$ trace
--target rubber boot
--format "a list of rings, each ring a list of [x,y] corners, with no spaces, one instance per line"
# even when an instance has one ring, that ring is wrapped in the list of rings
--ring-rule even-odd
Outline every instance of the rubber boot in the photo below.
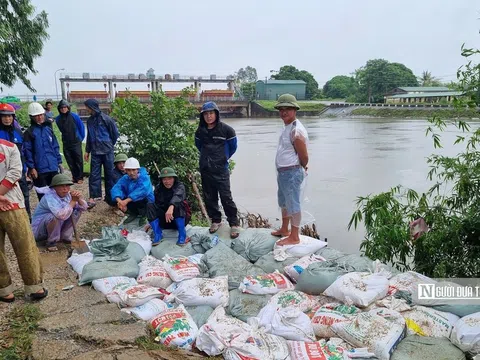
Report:
[[[152,245],[155,246],[159,244],[163,238],[163,234],[162,230],[160,226],[160,223],[158,218],[157,218],[150,222],[149,223],[154,233],[154,240],[152,241]]]
[[[185,218],[183,217],[179,217],[174,219],[178,230],[178,240],[176,244],[179,246],[183,246],[187,244],[189,240],[187,238],[185,226]]]

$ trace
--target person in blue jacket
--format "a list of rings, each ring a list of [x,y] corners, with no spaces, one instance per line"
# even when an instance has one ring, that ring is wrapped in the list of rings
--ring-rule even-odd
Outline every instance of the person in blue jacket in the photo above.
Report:
[[[199,124],[195,134],[195,144],[200,153],[200,157],[199,162],[203,193],[207,211],[212,223],[208,232],[213,233],[217,231],[221,225],[221,214],[218,204],[218,199],[219,195],[228,222],[230,226],[230,237],[233,239],[239,237],[239,224],[237,207],[233,200],[230,188],[230,174],[228,165],[228,161],[236,151],[237,147],[237,137],[234,129],[228,125],[220,121],[220,115],[218,107],[215,103],[210,101],[205,103],[202,107]]]
[[[87,139],[84,159],[88,163],[91,153],[91,172],[89,180],[89,195],[88,208],[95,206],[95,199],[101,199],[102,195],[101,180],[101,170],[103,165],[105,188],[105,201],[111,205],[115,205],[111,198],[111,190],[113,186],[112,172],[114,165],[114,146],[119,136],[117,126],[114,120],[109,116],[101,112],[98,101],[94,99],[89,99],[84,102],[91,116],[87,119]]]
[[[31,215],[29,199],[29,190],[26,175],[27,168],[25,164],[25,158],[23,154],[23,134],[15,116],[15,108],[9,104],[2,103],[0,106],[0,138],[16,144],[20,152],[23,167],[22,172],[22,176],[19,181],[20,187],[25,200],[25,208],[31,222]]]
[[[63,172],[62,159],[59,150],[59,145],[53,130],[52,123],[45,120],[45,111],[42,105],[34,102],[29,104],[28,108],[28,112],[31,122],[31,126],[24,132],[24,153],[29,174],[32,179],[35,186],[39,188],[49,186],[54,176],[60,172]],[[37,193],[39,201],[43,196],[43,194]]]
[[[155,198],[154,199],[153,187],[149,176],[145,168],[141,167],[137,159],[133,158],[129,158],[125,163],[125,167],[126,175],[120,178],[120,179],[111,190],[111,197],[116,203],[118,208],[123,212],[129,215],[124,224],[130,223],[140,217],[139,225],[144,225],[146,222],[147,208],[147,204],[154,202]]]
[[[61,100],[58,105],[59,114],[55,119],[57,125],[62,135],[63,149],[63,154],[72,174],[72,179],[73,183],[83,184],[83,167],[82,142],[85,137],[85,127],[80,117],[75,113],[71,111],[69,103],[65,100]]]

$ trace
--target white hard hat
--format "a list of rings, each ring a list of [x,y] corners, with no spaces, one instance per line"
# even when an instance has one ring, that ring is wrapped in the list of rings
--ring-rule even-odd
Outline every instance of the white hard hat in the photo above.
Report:
[[[41,104],[37,102],[33,102],[28,105],[28,112],[29,116],[34,116],[38,115],[46,113],[45,112],[45,110]]]
[[[124,169],[139,169],[140,167],[139,161],[137,159],[133,158],[128,158],[125,163],[124,165]]]

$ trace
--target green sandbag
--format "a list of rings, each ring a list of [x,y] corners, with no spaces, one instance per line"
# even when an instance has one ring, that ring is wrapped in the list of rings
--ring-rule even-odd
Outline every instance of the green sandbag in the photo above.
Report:
[[[321,295],[338,277],[355,270],[334,261],[326,261],[324,262],[318,262],[310,264],[299,276],[295,289],[302,292],[312,295]]]
[[[232,247],[234,251],[249,261],[254,263],[261,257],[272,251],[275,244],[280,238],[271,235],[271,229],[255,228],[248,228],[241,232],[238,238],[232,241]]]
[[[129,255],[125,251],[128,246],[130,242],[122,235],[117,227],[102,227],[102,238],[94,241],[90,242],[89,247],[94,256],[94,261],[123,261],[129,258]]]
[[[336,260],[346,255],[346,254],[340,251],[329,247],[327,246],[315,252],[315,254],[321,256],[327,260]]]
[[[254,264],[259,267],[265,271],[265,273],[273,273],[277,269],[280,273],[284,273],[284,267],[292,264],[300,258],[290,257],[283,261],[276,261],[274,258],[273,252],[269,252],[269,253],[260,257]]]
[[[227,314],[237,318],[242,321],[247,322],[248,318],[257,316],[260,311],[268,302],[272,296],[270,295],[255,295],[243,293],[237,289],[236,289],[229,292],[229,304],[226,310]]]
[[[373,260],[365,256],[361,256],[357,254],[350,254],[341,257],[335,260],[339,264],[350,267],[350,271],[361,272],[373,272],[375,269]]]
[[[451,304],[446,304],[444,305],[440,305],[430,306],[434,309],[439,311],[451,313],[456,315],[460,317],[462,317],[475,313],[480,312],[480,305],[468,304],[461,305],[461,304],[457,305]]]
[[[392,354],[390,360],[413,360],[411,359],[420,360],[465,360],[466,358],[465,354],[458,348],[450,342],[448,338],[441,338],[427,337],[416,335],[411,335],[402,340]]]
[[[130,242],[129,240],[129,243],[125,251],[125,253],[129,255],[131,257],[136,260],[137,264],[138,263],[146,256],[145,251],[141,245],[135,242]]]
[[[187,257],[199,253],[203,253],[206,251],[201,249],[194,249],[190,242],[184,246],[180,246],[176,245],[178,238],[178,230],[173,230],[168,229],[163,231],[163,240],[157,245],[152,247],[151,255],[160,260],[167,254],[172,257]]]
[[[94,280],[104,278],[118,276],[123,276],[131,278],[136,278],[139,273],[139,267],[136,260],[129,256],[126,260],[122,261],[95,261],[95,259],[85,265],[82,271],[81,277],[78,285],[82,285],[90,283]]]
[[[198,327],[199,328],[204,325],[207,321],[211,314],[214,310],[212,307],[204,305],[200,305],[202,306],[186,306],[185,308],[187,311],[192,317],[194,321]]]
[[[265,273],[262,269],[252,264],[235,252],[221,241],[217,245],[205,253],[202,259],[202,264],[208,269],[208,273],[210,278],[224,275],[228,275],[229,290],[238,289],[239,285],[247,275],[260,275]]]

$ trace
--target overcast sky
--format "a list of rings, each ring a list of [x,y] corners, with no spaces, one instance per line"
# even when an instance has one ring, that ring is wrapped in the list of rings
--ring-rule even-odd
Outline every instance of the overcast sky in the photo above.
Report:
[[[270,75],[270,70],[277,70],[283,65],[292,65],[312,73],[321,86],[333,76],[343,74],[348,75],[371,59],[380,58],[405,64],[418,76],[425,69],[445,81],[454,80],[457,68],[465,62],[460,55],[461,43],[480,48],[480,0],[404,0],[400,1],[370,0],[298,0],[244,0],[240,1],[212,0],[169,0],[32,0],[38,10],[44,10],[48,13],[50,37],[43,50],[43,56],[34,62],[39,75],[31,77],[38,94],[55,94],[54,72],[61,67],[72,73],[145,73],[151,66],[157,74],[204,75],[228,75],[248,65],[256,68],[260,79]],[[23,84],[17,83],[13,88],[5,89],[4,93],[23,95],[30,93]],[[70,90],[92,89],[92,85],[73,83]],[[146,89],[146,85],[132,85],[130,89]],[[94,84],[93,89],[103,90],[103,84]],[[175,89],[165,85],[164,90]]]

